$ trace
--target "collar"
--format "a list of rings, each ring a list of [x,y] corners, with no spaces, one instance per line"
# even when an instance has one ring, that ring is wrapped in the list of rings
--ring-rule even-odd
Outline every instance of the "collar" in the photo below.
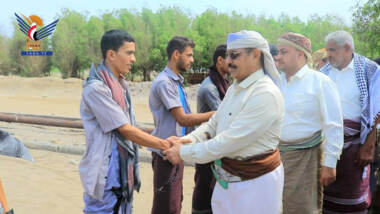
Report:
[[[288,81],[286,82],[290,82],[294,80],[302,79],[304,75],[308,72],[309,68],[307,64],[306,63],[303,67],[292,76],[290,77],[289,81],[286,80],[286,73],[282,72],[281,75],[283,80]]]
[[[167,65],[164,70],[164,71],[168,76],[169,77],[174,80],[177,81],[181,82],[182,83],[184,82],[184,78],[179,74],[178,75],[173,72]]]
[[[347,71],[352,70],[353,72],[354,68],[354,56],[351,61],[346,67],[341,70],[342,71]]]
[[[265,76],[264,72],[261,67],[260,69],[254,72],[239,83],[236,82],[236,80],[235,80],[235,84],[242,88],[246,88],[253,84],[254,83],[258,80]]]

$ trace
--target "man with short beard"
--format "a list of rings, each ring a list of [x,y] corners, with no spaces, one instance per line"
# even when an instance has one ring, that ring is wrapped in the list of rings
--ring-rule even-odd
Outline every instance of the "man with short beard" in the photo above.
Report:
[[[183,83],[184,79],[180,73],[189,70],[193,61],[193,49],[195,45],[191,40],[185,37],[175,36],[169,42],[167,47],[168,63],[164,70],[156,77],[152,84],[149,97],[149,106],[154,118],[155,129],[153,130],[152,135],[163,138],[167,138],[171,136],[183,136],[192,131],[194,126],[202,123],[208,121],[214,112],[203,113],[199,114],[192,114],[187,99]],[[160,150],[153,150],[152,155],[152,164],[154,175],[154,194],[152,214],[180,214],[183,195],[182,183],[184,166],[183,162],[173,165],[170,162],[163,160]]]
[[[354,44],[352,36],[347,31],[336,31],[328,35],[325,39],[329,64],[322,67],[320,71],[329,76],[336,83],[339,94],[339,100],[341,104],[344,122],[344,145],[341,157],[337,164],[337,172],[336,181],[324,189],[324,198],[323,207],[324,213],[367,213],[367,209],[370,205],[371,197],[369,184],[370,174],[370,164],[373,160],[374,156],[376,137],[376,124],[380,121],[375,121],[380,112],[379,105],[375,105],[380,101],[372,99],[380,96],[380,87],[375,81],[379,74],[380,70],[378,65],[374,62],[354,52]]]
[[[281,78],[281,84],[280,88],[285,100],[285,115],[282,126],[280,146],[281,157],[284,165],[285,179],[283,199],[284,209],[284,214],[314,214],[321,213],[322,209],[322,185],[326,186],[335,180],[335,170],[337,161],[340,156],[343,144],[343,124],[341,107],[339,101],[339,96],[335,84],[327,77],[319,72],[312,70],[309,66],[312,59],[311,54],[311,41],[306,37],[300,34],[292,33],[284,33],[278,39],[278,45],[279,53],[277,57],[278,69],[282,71]]]

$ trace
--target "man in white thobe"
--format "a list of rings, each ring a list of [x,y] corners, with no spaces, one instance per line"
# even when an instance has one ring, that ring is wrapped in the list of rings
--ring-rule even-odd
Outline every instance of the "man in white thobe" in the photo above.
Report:
[[[342,112],[337,89],[334,83],[326,76],[319,72],[312,70],[307,63],[311,61],[311,43],[309,39],[302,35],[294,33],[285,33],[279,37],[278,42],[279,53],[277,56],[278,70],[282,71],[280,88],[285,100],[285,114],[281,133],[280,150],[285,172],[285,179],[283,199],[284,210],[284,214],[317,214],[322,212],[322,187],[327,185],[335,180],[336,173],[335,168],[340,156],[343,144],[343,123]],[[324,145],[322,143],[325,138]]]
[[[280,91],[274,82],[279,81],[279,74],[275,67],[272,56],[270,55],[267,41],[258,32],[242,30],[236,33],[229,33],[227,41],[227,61],[231,75],[235,80],[228,90],[225,97],[214,116],[206,123],[181,139],[174,137],[169,139],[174,144],[172,148],[165,151],[165,158],[176,164],[183,160],[187,162],[198,163],[206,163],[215,160],[213,171],[217,181],[212,198],[212,207],[213,213],[224,214],[248,214],[257,213],[278,214],[282,212],[282,196],[284,177],[283,168],[277,147],[279,143],[282,119],[284,112],[284,102]],[[191,144],[181,145],[190,140]]]

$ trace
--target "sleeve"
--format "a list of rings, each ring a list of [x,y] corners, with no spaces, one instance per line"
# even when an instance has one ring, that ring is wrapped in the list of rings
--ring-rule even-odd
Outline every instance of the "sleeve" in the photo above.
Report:
[[[180,156],[185,161],[199,163],[206,163],[229,155],[239,150],[243,149],[251,143],[253,139],[261,138],[265,132],[278,118],[281,113],[278,108],[280,104],[272,94],[268,92],[264,92],[254,97],[254,99],[249,99],[241,111],[236,115],[234,120],[232,120],[227,129],[219,133],[213,139],[198,143],[194,143],[182,146],[180,150]],[[195,136],[199,136],[207,126],[208,128],[210,123],[206,123],[189,135]]]
[[[87,89],[84,93],[84,100],[87,105],[95,117],[100,126],[104,133],[106,133],[118,128],[123,125],[128,123],[128,117],[122,109],[112,98],[111,92],[108,88],[104,87],[95,86]]]
[[[209,134],[211,138],[215,136],[216,135],[217,119],[218,118],[217,116],[218,112],[216,112],[209,120],[208,122],[204,123],[196,129],[187,135],[181,138],[187,139],[191,139],[193,143],[195,143],[205,141],[207,140],[207,136],[206,133],[210,133]]]
[[[162,81],[157,84],[156,92],[162,102],[165,106],[167,110],[169,110],[176,107],[181,107],[182,105],[180,99],[180,97],[178,91],[177,86],[176,86],[169,82]]]
[[[343,121],[342,110],[339,95],[335,83],[331,80],[324,77],[325,81],[321,81],[319,97],[321,113],[323,121],[322,131],[325,137],[325,141],[324,155],[323,166],[332,168],[336,168],[337,160],[339,160],[340,156],[343,146],[344,140]]]
[[[372,79],[372,82],[370,90],[370,123],[371,127],[373,126],[376,118],[380,116],[378,116],[380,113],[380,101],[379,103],[380,97],[380,67],[378,67]]]
[[[204,100],[209,107],[212,111],[216,111],[218,108],[221,102],[221,100],[219,96],[219,92],[210,88],[210,89],[204,91]]]

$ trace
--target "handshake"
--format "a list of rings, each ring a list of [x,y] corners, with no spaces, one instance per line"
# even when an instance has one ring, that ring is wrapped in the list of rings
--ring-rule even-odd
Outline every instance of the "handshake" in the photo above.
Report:
[[[183,144],[191,143],[191,140],[189,139],[184,139],[174,136],[172,136],[164,140],[165,147],[168,149],[163,150],[163,155],[164,155],[163,159],[166,160],[170,161],[173,165],[178,164],[183,161],[180,156],[179,151],[180,153],[180,149]]]

